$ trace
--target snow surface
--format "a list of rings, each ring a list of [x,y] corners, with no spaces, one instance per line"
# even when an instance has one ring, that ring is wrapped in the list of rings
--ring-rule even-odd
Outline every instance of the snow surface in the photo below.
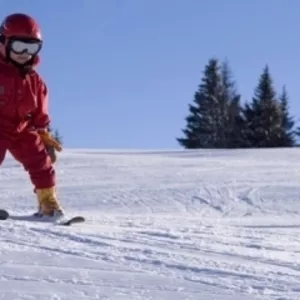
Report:
[[[70,227],[62,227],[47,223],[14,220],[0,221],[0,299],[84,300],[89,299],[138,300],[244,300],[253,299],[300,300],[300,148],[288,149],[173,151],[120,151],[66,150],[60,154],[57,169],[59,193],[62,203],[69,214],[83,214],[87,219],[87,223]],[[8,157],[0,169],[1,208],[9,209],[15,215],[31,214],[36,209],[36,200],[26,173],[17,162]]]

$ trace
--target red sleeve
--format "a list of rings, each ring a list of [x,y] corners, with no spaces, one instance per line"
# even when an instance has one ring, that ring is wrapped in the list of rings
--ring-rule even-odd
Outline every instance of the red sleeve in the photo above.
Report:
[[[48,89],[45,83],[42,82],[39,89],[38,93],[37,102],[37,109],[35,114],[34,115],[33,124],[35,128],[39,129],[43,129],[48,127],[50,123],[49,111],[48,104]]]

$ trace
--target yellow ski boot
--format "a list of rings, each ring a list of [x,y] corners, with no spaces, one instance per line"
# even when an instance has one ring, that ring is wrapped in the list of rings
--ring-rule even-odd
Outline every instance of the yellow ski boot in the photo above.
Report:
[[[59,218],[65,215],[62,208],[58,201],[56,194],[55,187],[50,187],[52,188],[36,189],[35,191],[38,199],[39,207],[39,212],[34,215],[39,216],[43,216]]]

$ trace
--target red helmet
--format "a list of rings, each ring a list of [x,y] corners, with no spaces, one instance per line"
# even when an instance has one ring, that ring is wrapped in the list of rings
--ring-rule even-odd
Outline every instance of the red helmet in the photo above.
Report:
[[[42,37],[40,29],[37,23],[33,18],[28,15],[19,13],[15,13],[17,14],[12,14],[7,16],[2,23],[0,27],[0,34],[1,34],[6,38],[21,38],[42,41]]]

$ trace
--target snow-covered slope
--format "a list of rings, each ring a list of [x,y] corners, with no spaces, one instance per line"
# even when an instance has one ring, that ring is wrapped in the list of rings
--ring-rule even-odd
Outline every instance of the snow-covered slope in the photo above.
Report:
[[[282,300],[300,300],[300,148],[289,149],[175,151],[120,151],[66,150],[60,155],[57,165],[58,191],[65,209],[71,214],[85,214],[87,223],[68,228],[43,223],[11,220],[0,222],[0,299],[38,299],[65,300],[69,299],[156,300],[207,300],[271,299]],[[8,157],[0,169],[0,207],[8,209],[16,215],[32,213],[36,207],[35,197],[26,173],[18,163]]]

